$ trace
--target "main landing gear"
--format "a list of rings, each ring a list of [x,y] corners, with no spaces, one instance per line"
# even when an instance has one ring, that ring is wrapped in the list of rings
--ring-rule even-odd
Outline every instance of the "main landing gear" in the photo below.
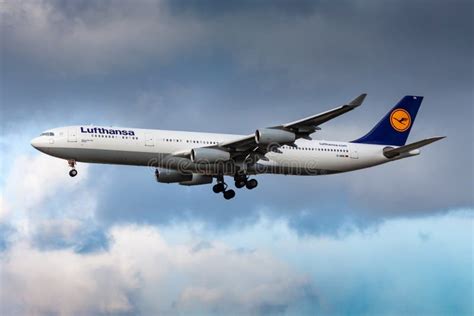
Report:
[[[236,188],[243,188],[244,186],[248,189],[250,190],[255,188],[256,186],[257,188],[258,183],[256,179],[249,179],[247,175],[243,174],[241,175],[236,175],[234,178]]]
[[[217,183],[213,187],[213,192],[218,193],[222,192],[225,199],[229,200],[235,197],[235,191],[231,189],[227,189],[228,185],[224,181],[223,175],[219,175],[217,178]],[[242,174],[244,175],[236,175],[234,178],[235,183],[235,187],[239,189],[245,187],[250,190],[256,188],[258,184],[257,179],[248,179],[248,175]]]
[[[235,191],[231,189],[227,190],[228,186],[224,181],[224,179],[222,175],[221,175],[217,177],[217,184],[213,186],[213,189],[214,193],[223,193],[224,198],[228,200],[233,198],[234,196],[235,198]]]
[[[70,178],[71,177],[75,177],[78,173],[76,169],[75,168],[76,163],[75,160],[68,160],[69,167],[73,168],[69,171]]]

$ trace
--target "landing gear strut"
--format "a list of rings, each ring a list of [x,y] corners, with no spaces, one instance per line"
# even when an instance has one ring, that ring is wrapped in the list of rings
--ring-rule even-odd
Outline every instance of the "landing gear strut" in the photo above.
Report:
[[[213,192],[218,193],[223,193],[224,198],[228,200],[233,198],[234,196],[235,198],[235,191],[231,189],[227,190],[228,185],[224,182],[224,178],[223,175],[219,175],[217,178],[217,185],[216,183],[213,187]]]
[[[69,171],[70,178],[71,177],[75,177],[78,173],[76,169],[75,168],[76,163],[75,160],[71,160],[73,159],[69,160],[68,161],[69,167],[73,168]]]

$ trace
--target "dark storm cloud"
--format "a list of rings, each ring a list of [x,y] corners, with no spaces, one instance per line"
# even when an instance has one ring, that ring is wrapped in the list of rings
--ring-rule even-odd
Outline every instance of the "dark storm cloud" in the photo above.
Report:
[[[169,1],[169,6],[173,13],[178,14],[184,12],[199,15],[203,17],[213,17],[223,15],[232,15],[260,11],[258,12],[278,11],[282,14],[292,15],[293,14],[302,16],[311,14],[315,11],[316,7],[324,5],[324,1],[310,1],[306,0],[292,1],[286,0],[264,1],[254,1],[250,0],[238,1],[230,1],[226,2],[213,0],[205,0],[203,1],[195,0],[189,1]]]
[[[421,94],[430,88],[446,89],[455,83],[466,91],[473,76],[468,66],[473,47],[468,35],[471,29],[469,2],[460,2],[447,8],[441,4],[426,5],[422,2],[387,4],[349,2],[316,4],[310,11],[306,2],[291,6],[301,13],[288,15],[288,3],[267,5],[246,3],[237,11],[215,2],[170,2],[144,2],[139,7],[127,1],[113,6],[88,2],[53,2],[53,5],[34,7],[47,21],[24,14],[6,14],[3,36],[6,62],[5,74],[9,75],[7,96],[19,98],[20,108],[59,108],[52,101],[57,99],[64,103],[72,95],[84,107],[97,108],[98,102],[106,113],[118,108],[122,111],[121,120],[127,118],[140,92],[166,93],[172,87],[193,90],[211,91],[219,97],[206,107],[215,110],[217,101],[228,109],[235,105],[251,110],[261,103],[264,111],[274,102],[278,108],[293,102],[334,102],[335,93],[345,97],[365,90],[383,97],[391,93],[397,97],[401,94],[392,90],[393,84],[401,85],[400,90],[408,94],[415,87]]]
[[[322,111],[342,103],[363,92],[369,92],[369,97],[363,107],[323,126],[316,138],[350,140],[369,130],[402,95],[421,94],[426,96],[409,140],[415,140],[434,135],[448,135],[447,139],[424,150],[422,156],[351,174],[313,178],[261,177],[261,187],[251,192],[238,192],[237,200],[227,203],[211,193],[208,187],[186,188],[154,183],[151,170],[137,168],[93,166],[94,175],[101,173],[105,176],[90,182],[101,182],[97,214],[106,223],[125,221],[161,223],[199,219],[217,228],[253,222],[262,211],[272,216],[285,218],[301,233],[333,233],[348,225],[362,227],[389,217],[420,215],[472,205],[472,82],[472,1],[456,1],[451,3],[418,1],[390,2],[362,1],[334,2],[299,2],[145,1],[138,5],[134,2],[53,1],[10,4],[2,12],[2,126],[4,135],[17,131],[16,126],[28,124],[33,118],[45,129],[53,126],[86,123],[172,129],[234,132],[247,134],[259,127],[273,125]]]

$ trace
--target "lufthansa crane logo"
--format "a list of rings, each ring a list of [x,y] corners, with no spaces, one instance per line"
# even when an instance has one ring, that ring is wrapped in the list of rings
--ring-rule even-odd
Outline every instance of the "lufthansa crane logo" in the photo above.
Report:
[[[390,116],[390,121],[391,125],[395,130],[399,132],[403,132],[410,128],[411,124],[411,117],[409,113],[405,110],[400,108],[398,109],[393,110]]]

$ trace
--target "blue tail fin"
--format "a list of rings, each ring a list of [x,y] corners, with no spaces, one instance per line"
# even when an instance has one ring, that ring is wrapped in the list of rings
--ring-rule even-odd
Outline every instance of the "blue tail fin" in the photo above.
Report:
[[[364,136],[351,142],[357,143],[361,143],[385,145],[403,146],[406,142],[412,126],[414,122],[419,108],[423,99],[423,96],[404,96],[391,111],[387,113],[383,119],[368,133]]]

